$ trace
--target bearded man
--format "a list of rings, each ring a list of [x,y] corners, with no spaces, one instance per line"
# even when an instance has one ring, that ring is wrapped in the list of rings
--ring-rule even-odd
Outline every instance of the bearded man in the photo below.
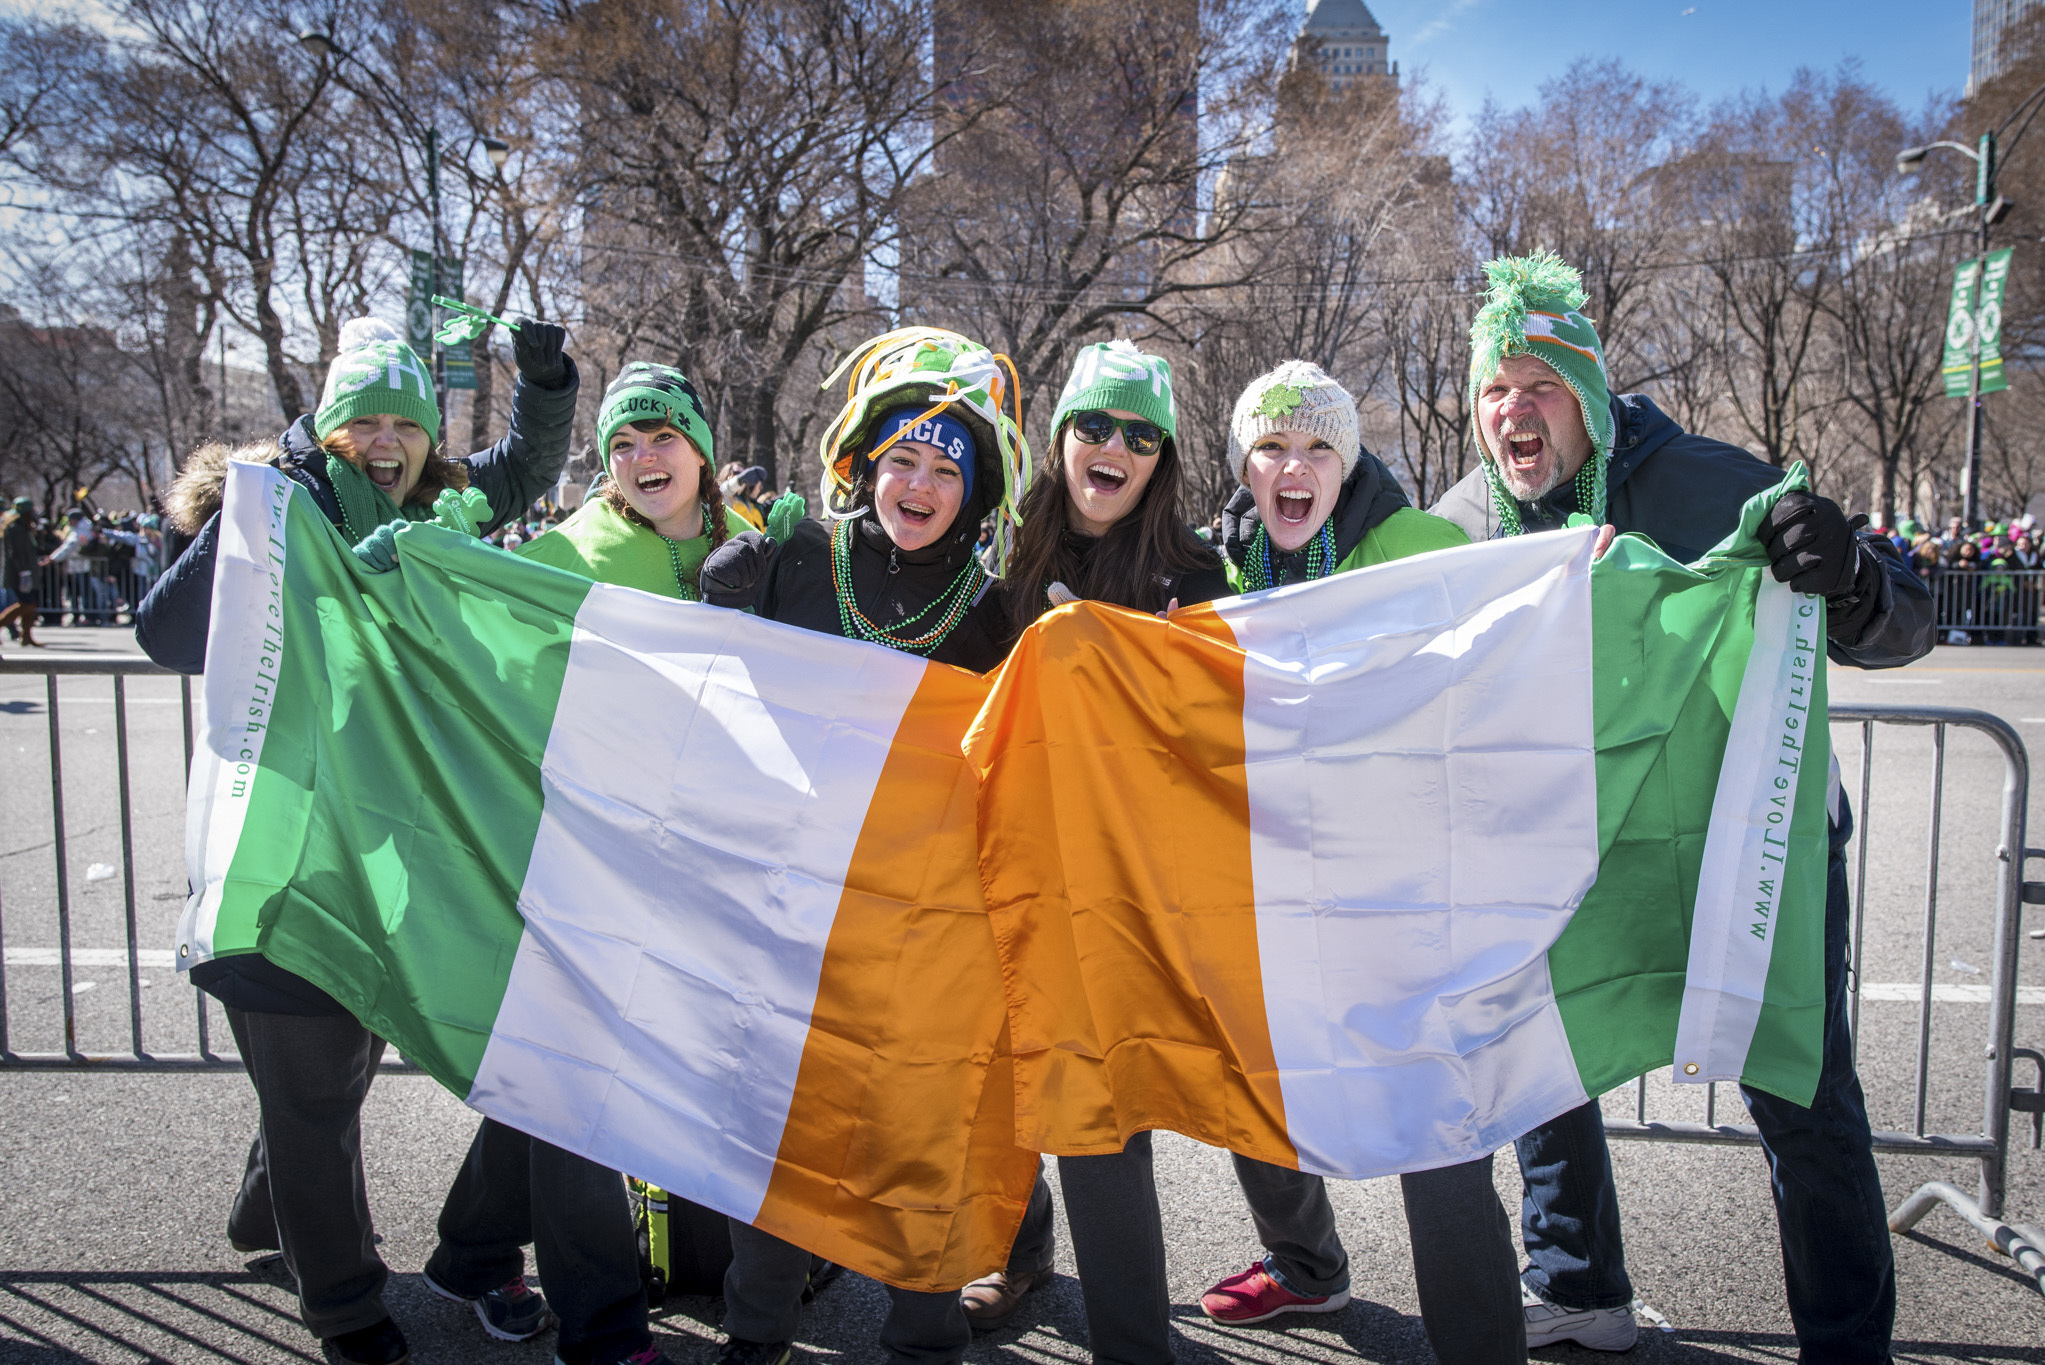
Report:
[[[1479,540],[1560,528],[1574,515],[1648,537],[1679,562],[1692,562],[1735,530],[1747,499],[1779,482],[1783,471],[1732,445],[1684,431],[1643,394],[1610,395],[1601,338],[1581,309],[1586,301],[1579,274],[1551,253],[1488,262],[1489,295],[1473,326],[1471,389],[1481,464],[1429,509]],[[1849,903],[1843,852],[1852,828],[1844,793],[1834,788],[1825,934],[1826,1016],[1821,1075],[1809,1109],[1743,1086],[1767,1158],[1777,1210],[1789,1304],[1803,1362],[1888,1362],[1896,1292],[1884,1203],[1848,1029],[1845,990]],[[1636,1337],[1609,1155],[1598,1101],[1593,1101],[1523,1136],[1516,1144],[1525,1184],[1522,1232],[1530,1263],[1522,1275],[1529,1349],[1569,1340],[1592,1349],[1626,1351]],[[1861,531],[1835,502],[1804,491],[1784,494],[1759,528],[1776,580],[1825,598],[1829,659],[1865,669],[1901,666],[1930,652],[1936,619],[1928,590],[1884,538]]]

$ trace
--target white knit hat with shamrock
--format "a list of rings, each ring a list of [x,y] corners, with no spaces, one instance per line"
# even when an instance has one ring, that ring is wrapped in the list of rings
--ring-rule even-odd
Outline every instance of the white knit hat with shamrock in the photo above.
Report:
[[[1319,367],[1305,360],[1288,360],[1249,384],[1236,403],[1231,425],[1235,446],[1235,471],[1240,482],[1247,483],[1247,460],[1251,448],[1260,437],[1283,431],[1302,432],[1324,440],[1340,456],[1344,479],[1355,469],[1360,453],[1359,420],[1355,401],[1348,391]]]

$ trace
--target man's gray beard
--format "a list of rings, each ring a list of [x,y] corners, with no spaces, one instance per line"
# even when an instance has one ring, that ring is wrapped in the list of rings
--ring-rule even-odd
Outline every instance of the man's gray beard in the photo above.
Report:
[[[1524,492],[1509,472],[1506,463],[1496,460],[1495,466],[1504,485],[1517,501],[1530,505],[1538,502],[1565,482],[1559,461],[1552,462],[1544,481]]]

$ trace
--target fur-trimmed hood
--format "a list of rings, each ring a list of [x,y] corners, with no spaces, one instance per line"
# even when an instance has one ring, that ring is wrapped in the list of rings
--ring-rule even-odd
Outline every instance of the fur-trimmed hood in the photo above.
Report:
[[[235,446],[211,440],[192,451],[164,496],[165,515],[170,526],[186,539],[193,539],[223,504],[224,486],[230,462],[277,465],[281,453],[275,442],[256,442]]]

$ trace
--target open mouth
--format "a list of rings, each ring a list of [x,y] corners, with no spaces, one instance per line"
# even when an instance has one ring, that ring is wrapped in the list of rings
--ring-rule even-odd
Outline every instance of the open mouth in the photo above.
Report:
[[[636,486],[642,493],[654,493],[666,488],[672,481],[672,475],[664,472],[650,472],[640,475],[636,480]]]
[[[1515,432],[1504,435],[1508,459],[1514,469],[1524,472],[1530,472],[1537,468],[1545,448],[1545,442],[1539,434],[1531,432]]]
[[[917,527],[924,526],[934,517],[936,510],[933,506],[914,500],[903,500],[897,504],[897,513],[907,525]]]
[[[1310,516],[1313,504],[1313,494],[1307,490],[1286,489],[1277,493],[1275,510],[1279,519],[1290,525],[1302,525]]]
[[[1086,485],[1095,492],[1111,495],[1121,490],[1126,483],[1129,476],[1127,472],[1110,464],[1098,462],[1088,465],[1086,472]]]
[[[374,484],[381,489],[388,491],[396,488],[402,476],[403,467],[401,462],[394,460],[372,459],[367,464],[367,473]]]

